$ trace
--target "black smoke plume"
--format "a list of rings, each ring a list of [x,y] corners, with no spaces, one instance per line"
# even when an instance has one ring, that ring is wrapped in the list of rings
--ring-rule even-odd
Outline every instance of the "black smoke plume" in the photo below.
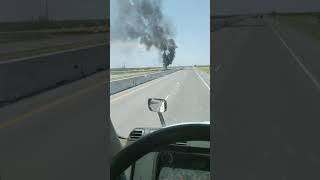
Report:
[[[161,8],[162,0],[115,0],[117,7],[116,11],[118,12],[116,19],[112,25],[111,23],[111,38],[119,39],[124,41],[135,40],[139,40],[140,43],[145,45],[146,49],[149,50],[153,46],[160,50],[162,53],[163,65],[165,69],[172,63],[175,57],[175,51],[177,47],[175,42],[173,38],[175,34],[174,26],[166,19],[164,17]]]

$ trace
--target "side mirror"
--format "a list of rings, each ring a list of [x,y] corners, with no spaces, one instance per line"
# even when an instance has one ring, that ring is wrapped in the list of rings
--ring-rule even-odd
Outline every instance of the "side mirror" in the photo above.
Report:
[[[165,99],[151,98],[149,98],[148,101],[148,107],[150,111],[157,112],[161,112],[161,113],[166,111],[167,109],[167,103]]]

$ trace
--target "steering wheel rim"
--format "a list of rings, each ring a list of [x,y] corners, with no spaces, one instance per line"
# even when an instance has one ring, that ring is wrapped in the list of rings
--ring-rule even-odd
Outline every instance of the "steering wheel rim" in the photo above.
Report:
[[[170,144],[179,141],[210,141],[210,123],[189,123],[187,124],[180,124],[166,127],[158,130],[152,133],[142,137],[133,143],[129,145],[123,149],[117,154],[113,157],[111,162],[110,169],[110,179],[116,179],[123,172],[132,164],[142,157],[155,149],[160,147],[164,145]]]

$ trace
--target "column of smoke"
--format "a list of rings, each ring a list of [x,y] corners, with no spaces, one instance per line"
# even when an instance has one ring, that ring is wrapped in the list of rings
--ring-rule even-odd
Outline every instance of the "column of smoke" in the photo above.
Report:
[[[177,47],[173,37],[175,33],[174,27],[168,20],[164,18],[161,8],[162,0],[115,0],[117,16],[114,18],[112,18],[113,24],[111,24],[111,38],[120,40],[124,41],[139,40],[140,43],[145,45],[146,49],[148,50],[152,47],[154,47],[161,51],[162,54],[163,66],[165,70],[173,61],[175,57],[175,51]]]

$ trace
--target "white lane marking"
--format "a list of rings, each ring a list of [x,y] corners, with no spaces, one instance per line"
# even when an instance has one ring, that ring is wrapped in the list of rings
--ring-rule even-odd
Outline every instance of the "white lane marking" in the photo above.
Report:
[[[195,69],[194,70],[194,71],[200,79],[205,85],[210,91],[210,87],[201,76],[197,73]]]
[[[176,73],[175,71],[174,73],[167,75],[159,79],[153,80],[155,81],[150,81],[150,83],[146,85],[147,84],[142,84],[142,86],[127,93],[117,97],[111,100],[110,99],[110,103],[112,103],[122,98],[130,95],[138,91],[146,88],[150,86],[155,84],[156,83],[161,81],[169,77],[170,77]]]
[[[298,57],[293,51],[287,44],[283,39],[279,33],[275,30],[272,24],[270,24],[270,26],[275,35],[278,37],[283,44],[288,50],[292,56],[302,69],[310,79],[313,83],[318,91],[320,91],[320,85],[319,83],[309,70],[308,70]]]
[[[0,64],[10,63],[13,62],[24,61],[28,60],[32,58],[36,58],[49,56],[59,54],[70,52],[77,51],[85,49],[87,49],[95,47],[107,45],[107,43],[99,43],[99,44],[84,46],[84,47],[68,49],[59,51],[52,52],[39,54],[39,55],[30,56],[20,57],[22,58],[17,58],[9,60],[1,61]]]

